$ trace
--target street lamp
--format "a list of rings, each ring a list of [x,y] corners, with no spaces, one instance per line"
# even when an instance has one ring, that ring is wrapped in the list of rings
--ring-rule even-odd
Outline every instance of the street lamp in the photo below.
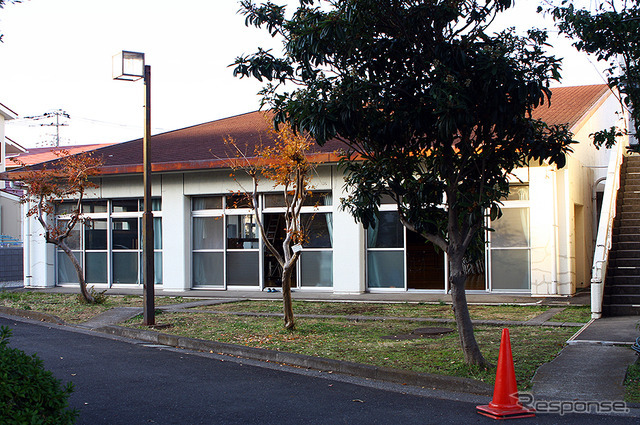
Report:
[[[154,286],[154,274],[153,215],[151,209],[151,161],[149,151],[151,107],[150,95],[151,83],[151,67],[144,64],[144,53],[123,51],[113,56],[113,79],[129,81],[135,81],[144,78],[145,92],[144,110],[145,108],[143,147],[143,182],[144,186],[143,205],[143,289],[144,304],[143,324],[149,326],[155,325]]]

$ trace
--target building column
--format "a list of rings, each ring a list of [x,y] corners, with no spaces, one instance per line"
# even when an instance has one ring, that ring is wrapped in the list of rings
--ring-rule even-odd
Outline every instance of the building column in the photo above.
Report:
[[[348,194],[344,190],[344,180],[341,173],[333,167],[333,192],[333,287],[334,293],[352,294],[365,292],[365,255],[364,230],[361,224],[355,222],[354,218],[346,211],[340,209],[340,199]]]
[[[163,284],[163,291],[185,291],[191,288],[191,254],[190,247],[191,235],[190,198],[184,195],[182,174],[162,175],[162,220]]]

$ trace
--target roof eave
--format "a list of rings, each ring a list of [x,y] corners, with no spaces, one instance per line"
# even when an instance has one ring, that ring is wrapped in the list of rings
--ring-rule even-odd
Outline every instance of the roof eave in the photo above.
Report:
[[[232,158],[228,159],[220,159],[193,161],[154,163],[151,164],[152,173],[172,172],[195,171],[217,169],[234,168],[236,160]],[[143,172],[143,164],[136,164],[134,165],[120,165],[104,166],[100,167],[98,174],[100,176],[130,174],[139,174]],[[337,163],[340,158],[339,154],[331,152],[329,153],[314,153],[307,156],[309,161],[315,164],[320,164]],[[254,158],[248,158],[249,163],[254,163],[258,160]]]

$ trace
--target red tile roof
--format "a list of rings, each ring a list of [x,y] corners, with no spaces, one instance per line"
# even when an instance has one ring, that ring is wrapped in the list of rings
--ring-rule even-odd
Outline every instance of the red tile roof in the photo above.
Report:
[[[553,88],[550,105],[546,104],[535,109],[533,114],[534,118],[540,119],[550,125],[561,124],[569,124],[570,129],[579,122],[581,118],[589,114],[592,108],[598,104],[605,94],[610,93],[607,84],[591,85]]]
[[[114,145],[110,143],[105,144],[76,145],[72,146],[49,147],[37,148],[28,148],[26,152],[18,155],[7,158],[7,167],[15,168],[23,165],[20,164],[31,165],[53,160],[59,157],[54,153],[57,151],[64,150],[68,151],[71,155],[97,149],[102,147]]]

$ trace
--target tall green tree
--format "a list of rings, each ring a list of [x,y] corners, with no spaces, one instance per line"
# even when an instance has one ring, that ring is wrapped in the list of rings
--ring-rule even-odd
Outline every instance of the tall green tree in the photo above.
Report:
[[[357,0],[327,1],[301,0],[299,8],[288,17],[284,7],[270,2],[258,5],[248,0],[241,2],[246,24],[264,28],[283,39],[284,52],[280,57],[265,49],[236,59],[234,74],[270,81],[262,90],[263,102],[274,111],[276,123],[285,122],[314,136],[320,145],[333,138],[342,140],[348,147],[342,161],[346,171],[346,185],[352,194],[341,202],[364,226],[375,226],[382,196],[393,197],[403,224],[446,253],[449,263],[449,283],[461,345],[466,363],[488,366],[477,344],[466,301],[464,265],[482,250],[486,213],[498,218],[500,200],[508,193],[510,172],[533,161],[547,161],[563,167],[571,139],[566,127],[551,127],[530,117],[533,109],[549,102],[549,80],[559,78],[559,60],[544,54],[546,33],[532,30],[527,37],[519,37],[508,31],[490,35],[486,29],[496,14],[511,6],[511,0],[464,1],[422,0]],[[285,83],[294,83],[294,89],[288,92]]]
[[[629,133],[637,137],[637,126],[640,121],[640,108],[634,107],[640,103],[640,0],[610,0],[590,2],[590,9],[575,7],[574,2],[563,0],[559,5],[550,10],[560,31],[575,40],[573,44],[578,51],[594,54],[599,61],[605,61],[609,64],[606,70],[608,85],[620,93],[622,102],[626,106],[635,125]],[[604,144],[609,147],[615,143],[615,136],[626,129],[602,129],[593,135],[596,146]],[[634,146],[635,150],[640,152],[640,146]]]

